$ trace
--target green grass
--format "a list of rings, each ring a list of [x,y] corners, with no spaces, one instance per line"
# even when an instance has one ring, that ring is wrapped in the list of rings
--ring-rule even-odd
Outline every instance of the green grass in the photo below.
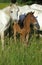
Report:
[[[5,44],[5,49],[3,53],[1,49],[1,43],[0,43],[0,65],[42,65],[42,38],[39,39],[37,39],[33,37],[33,38],[32,38],[29,40],[29,44],[26,47],[24,43],[21,43],[18,40],[16,44],[14,43],[14,40],[11,38],[9,42],[9,38],[7,38],[5,39],[5,42],[8,42]],[[32,44],[30,45],[30,43]],[[10,43],[9,43],[10,42]]]
[[[0,3],[0,9],[1,9],[9,5],[11,3]]]
[[[27,46],[23,43],[20,43],[18,40],[16,44],[15,45],[14,39],[10,38],[10,41],[8,37],[5,37],[5,48],[3,52],[2,51],[1,47],[2,49],[1,44],[2,46],[1,41],[0,39],[0,65],[42,65],[42,38],[37,39],[34,37],[33,37],[29,40],[29,44]],[[9,4],[4,3],[2,4],[1,2],[0,6],[1,4],[0,8],[2,8],[8,6]]]

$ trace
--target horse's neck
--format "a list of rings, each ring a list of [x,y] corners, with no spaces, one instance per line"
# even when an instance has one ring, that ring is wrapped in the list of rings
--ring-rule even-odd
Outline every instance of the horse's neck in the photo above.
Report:
[[[3,9],[2,9],[5,13],[6,14],[10,16],[10,6],[7,7]]]
[[[4,12],[5,17],[7,21],[10,21],[10,10],[9,12],[10,7],[7,7],[1,10]]]
[[[24,27],[26,27],[30,26],[30,22],[31,24],[30,20],[31,20],[29,16],[27,15],[24,20]]]

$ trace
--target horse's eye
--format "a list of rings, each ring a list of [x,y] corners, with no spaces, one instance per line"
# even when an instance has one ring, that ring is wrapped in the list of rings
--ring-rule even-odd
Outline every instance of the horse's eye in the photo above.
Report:
[[[13,13],[13,11],[10,12]]]

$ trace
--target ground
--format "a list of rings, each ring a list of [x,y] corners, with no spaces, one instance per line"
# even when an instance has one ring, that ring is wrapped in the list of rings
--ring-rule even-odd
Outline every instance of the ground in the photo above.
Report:
[[[5,40],[5,49],[2,53],[1,44],[1,39],[0,42],[0,65],[42,65],[42,38],[37,38],[34,36],[30,38],[29,43],[26,47],[24,43],[20,43],[17,39],[17,43],[14,42],[14,38],[13,40],[11,36],[10,41],[9,39],[6,35]],[[1,3],[0,6],[0,8],[2,8],[10,4],[6,3]]]

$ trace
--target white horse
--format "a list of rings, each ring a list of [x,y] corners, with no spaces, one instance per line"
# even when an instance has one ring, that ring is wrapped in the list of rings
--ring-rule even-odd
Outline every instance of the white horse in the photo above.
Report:
[[[14,8],[14,3],[11,7],[13,8],[11,10],[12,14],[11,15],[14,21],[14,19],[15,15],[13,14],[17,14],[16,18],[18,15],[18,19],[19,21],[19,16],[23,14],[28,14],[26,13],[30,11],[30,9],[28,5],[22,6],[18,6],[18,4],[16,10],[18,7],[17,13],[13,12],[15,11]]]
[[[4,32],[10,25],[10,19],[12,18],[13,21],[13,15],[12,17],[13,13],[12,15],[12,9],[14,12],[14,20],[18,20],[17,14],[18,8],[17,9],[16,5],[14,5],[14,9],[11,7],[13,6],[9,6],[1,10],[0,11],[0,33],[2,45],[2,51],[4,48]]]

